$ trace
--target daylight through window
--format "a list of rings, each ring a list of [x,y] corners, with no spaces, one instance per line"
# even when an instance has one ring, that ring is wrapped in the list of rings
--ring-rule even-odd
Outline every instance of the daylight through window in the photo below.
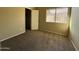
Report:
[[[45,12],[47,13],[46,16],[46,22],[50,22],[63,23],[67,23],[68,17],[68,8],[51,8],[53,9],[49,9]]]

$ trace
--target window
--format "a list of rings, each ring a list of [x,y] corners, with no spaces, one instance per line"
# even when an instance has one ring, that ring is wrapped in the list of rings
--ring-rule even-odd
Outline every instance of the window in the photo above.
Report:
[[[68,15],[68,8],[51,8],[53,9],[49,9],[45,12],[47,13],[46,18],[46,22],[50,22],[63,23],[67,23]]]

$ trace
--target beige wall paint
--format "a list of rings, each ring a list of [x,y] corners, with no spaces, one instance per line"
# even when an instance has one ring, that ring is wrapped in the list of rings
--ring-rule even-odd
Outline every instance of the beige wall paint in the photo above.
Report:
[[[35,10],[35,7],[24,7],[31,10]]]
[[[0,7],[0,40],[5,39],[9,37],[13,36],[17,34],[21,34],[21,33],[25,32],[25,8],[24,8],[18,7],[20,8],[16,7],[9,7],[11,8],[7,7],[2,7],[4,8]]]
[[[70,24],[70,35],[71,39],[74,44],[76,48],[76,50],[79,50],[79,7],[74,7],[76,8],[72,8],[72,11]]]
[[[39,17],[39,10],[31,10],[31,29],[34,30],[38,30],[38,26],[39,22],[38,23]]]
[[[40,10],[39,13],[39,29],[42,30],[51,32],[55,32],[59,34],[67,35],[68,33],[68,24],[64,24],[56,23],[52,23],[46,22],[46,9],[48,9],[43,7],[42,9],[41,7],[36,9]]]

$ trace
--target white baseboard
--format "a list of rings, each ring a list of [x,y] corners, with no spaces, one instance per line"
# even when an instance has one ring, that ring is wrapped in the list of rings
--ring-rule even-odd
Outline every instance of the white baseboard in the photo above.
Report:
[[[11,36],[0,40],[0,42],[4,41],[11,38],[19,35],[25,33],[25,31],[23,32],[21,32]]]
[[[45,30],[41,30],[39,31],[44,31],[57,34],[60,35],[67,36],[64,34],[60,33],[51,31]]]
[[[75,48],[75,51],[79,51],[76,46],[72,40],[73,39],[70,39],[71,43],[72,43],[74,48]]]
[[[69,38],[72,44],[75,49],[75,51],[79,51],[73,41],[70,35]]]
[[[74,43],[71,37],[71,35],[69,35],[69,38],[75,50],[75,51],[79,51],[75,44]]]

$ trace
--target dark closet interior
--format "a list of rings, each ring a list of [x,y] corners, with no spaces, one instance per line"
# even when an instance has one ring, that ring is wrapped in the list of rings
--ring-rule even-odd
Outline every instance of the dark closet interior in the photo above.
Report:
[[[25,26],[26,30],[31,30],[31,10],[26,8],[25,9]]]

